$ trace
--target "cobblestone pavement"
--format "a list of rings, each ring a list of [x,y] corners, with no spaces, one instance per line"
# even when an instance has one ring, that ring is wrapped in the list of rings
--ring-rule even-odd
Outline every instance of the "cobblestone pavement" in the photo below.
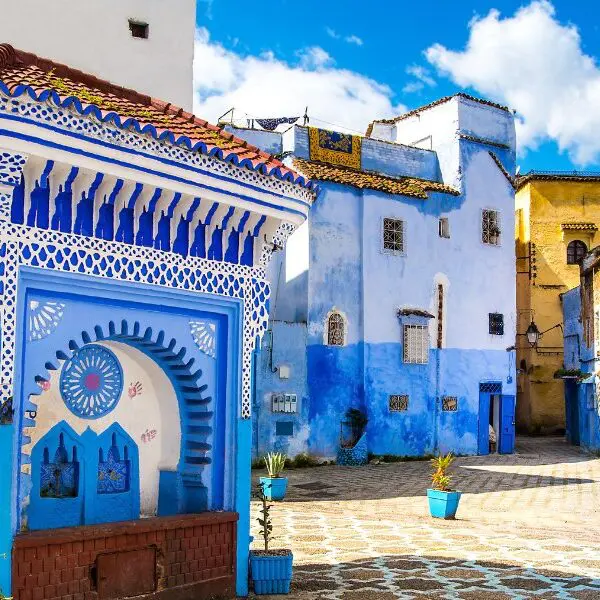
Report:
[[[322,467],[288,471],[289,487],[287,499],[272,508],[276,548],[292,548],[294,555],[294,576],[290,600],[390,600],[398,598],[487,600],[540,598],[547,599],[600,599],[600,460],[571,447],[558,438],[522,438],[513,456],[472,457],[458,459],[455,471],[456,486],[464,492],[456,521],[433,520],[429,516],[424,492],[428,482],[429,463],[420,461],[361,467]],[[257,516],[258,504],[252,503],[253,518]]]

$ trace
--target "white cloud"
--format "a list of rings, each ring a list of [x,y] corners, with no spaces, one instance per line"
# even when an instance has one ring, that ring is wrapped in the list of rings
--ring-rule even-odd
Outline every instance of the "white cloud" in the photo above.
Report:
[[[323,48],[313,47],[298,52],[296,61],[292,63],[278,59],[271,51],[258,55],[243,55],[227,49],[220,44],[211,41],[207,30],[202,28],[197,31],[195,50],[194,71],[195,100],[194,111],[200,116],[213,122],[230,108],[235,106],[237,118],[243,118],[245,112],[254,117],[301,116],[307,105],[312,124],[324,126],[323,121],[342,126],[350,130],[364,132],[370,120],[398,115],[407,109],[403,106],[393,104],[393,92],[389,87],[358,73],[337,67],[331,56]]]
[[[498,10],[491,10],[487,16],[474,19],[470,24],[470,38],[462,51],[452,51],[437,43],[426,50],[426,59],[462,87],[472,87],[482,94],[505,103],[518,111],[517,133],[521,148],[534,149],[542,142],[552,138],[577,165],[585,165],[600,160],[600,70],[594,59],[583,52],[579,32],[575,26],[561,24],[556,17],[554,8],[547,0],[537,0],[521,8],[512,16],[502,18]]]
[[[354,44],[358,46],[362,46],[364,44],[363,40],[359,37],[353,34],[348,36],[344,38],[347,43]]]
[[[364,42],[361,38],[354,34],[343,36],[333,29],[327,26],[325,29],[328,36],[332,38],[337,40],[342,39],[349,44],[353,44],[359,46],[363,46]]]
[[[415,78],[415,79],[406,84],[403,88],[403,93],[410,93],[420,91],[427,87],[434,87],[436,83],[428,69],[422,66],[416,65],[412,65],[406,68],[406,73]]]

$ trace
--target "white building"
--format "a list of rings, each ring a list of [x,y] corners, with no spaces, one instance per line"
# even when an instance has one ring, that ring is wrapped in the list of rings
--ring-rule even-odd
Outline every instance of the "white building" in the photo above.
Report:
[[[191,112],[193,99],[193,62],[196,0],[104,0],[100,2],[89,0],[19,0],[15,2],[2,1],[0,23],[0,41],[25,51],[65,64],[127,88],[164,100]]]

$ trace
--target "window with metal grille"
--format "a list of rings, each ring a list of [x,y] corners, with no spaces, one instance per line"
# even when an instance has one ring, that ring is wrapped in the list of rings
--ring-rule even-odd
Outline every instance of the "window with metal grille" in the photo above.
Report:
[[[455,396],[442,396],[442,410],[446,412],[456,412],[458,405],[458,398]]]
[[[415,325],[404,325],[403,361],[406,363],[421,364],[426,364],[428,361],[429,339],[427,326]]]
[[[345,324],[343,316],[337,312],[333,312],[328,318],[327,344],[331,346],[343,346],[345,337]]]
[[[401,220],[389,218],[383,218],[383,251],[387,253],[396,254],[404,253],[404,222]]]
[[[569,243],[567,247],[567,264],[579,264],[587,253],[587,247],[585,243],[579,240],[574,240]]]
[[[502,384],[498,382],[484,382],[479,384],[480,392],[496,394],[500,394],[502,391]]]
[[[408,410],[409,395],[390,395],[388,401],[389,412],[400,412]]]
[[[449,222],[448,218],[443,217],[439,219],[439,237],[444,238],[450,238],[450,235]]]
[[[500,216],[499,211],[488,209],[483,209],[482,214],[482,243],[490,245],[499,245],[500,243],[501,232],[500,225]]]
[[[504,325],[503,314],[499,313],[489,313],[489,334],[494,335],[504,335]]]
[[[130,19],[129,22],[129,27],[132,37],[146,39],[149,37],[149,23],[141,22]]]

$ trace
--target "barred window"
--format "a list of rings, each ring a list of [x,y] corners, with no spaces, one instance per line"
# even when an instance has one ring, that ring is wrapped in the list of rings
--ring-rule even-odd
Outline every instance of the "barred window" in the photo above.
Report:
[[[449,220],[445,217],[443,217],[439,219],[439,237],[444,238],[450,238]]]
[[[403,361],[406,363],[421,364],[428,364],[429,337],[428,334],[428,327],[419,325],[404,325]]]
[[[343,316],[338,312],[333,312],[328,318],[327,324],[328,328],[327,335],[327,344],[331,346],[343,346],[345,337],[345,325]]]
[[[500,216],[498,211],[490,209],[483,209],[482,214],[482,240],[483,244],[496,245],[500,244],[501,231],[500,226]]]
[[[388,401],[388,407],[390,412],[398,412],[407,411],[408,407],[409,395],[390,395]]]
[[[458,398],[455,396],[442,396],[442,410],[446,412],[456,412],[458,405]]]
[[[489,334],[494,335],[504,335],[504,325],[503,314],[497,313],[489,313]]]
[[[404,223],[402,220],[389,218],[383,218],[383,251],[394,254],[400,254],[404,252]]]
[[[567,264],[579,264],[584,257],[587,253],[587,247],[585,243],[579,240],[574,240],[569,243],[567,247]]]

